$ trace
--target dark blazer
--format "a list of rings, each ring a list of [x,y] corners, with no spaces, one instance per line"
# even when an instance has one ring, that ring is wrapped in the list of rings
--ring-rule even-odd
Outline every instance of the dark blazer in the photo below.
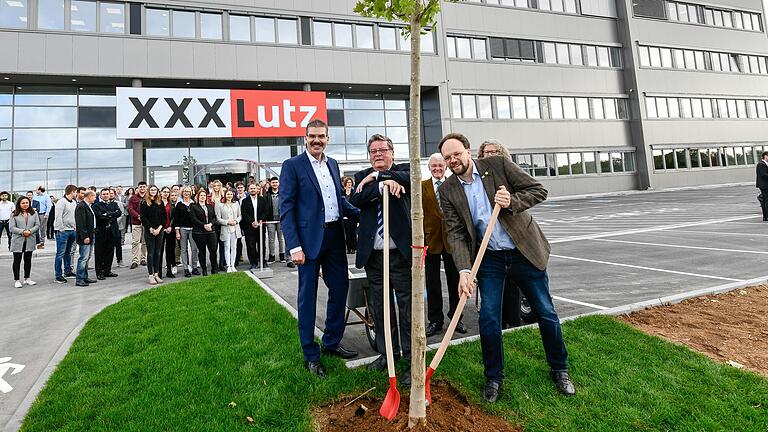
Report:
[[[242,219],[241,217],[240,227],[244,235],[247,231],[250,233],[257,229],[252,226],[253,221],[266,221],[268,216],[267,209],[267,200],[261,196],[257,196],[257,214],[255,215],[252,201],[250,195],[247,195],[240,203]]]
[[[214,206],[210,204],[206,204],[204,208],[198,203],[194,203],[189,206],[191,220],[193,229],[193,233],[202,234],[215,234],[213,227],[215,227],[217,220]],[[212,231],[205,230],[204,225],[209,223],[214,225],[212,225]]]
[[[272,196],[273,194],[271,188],[264,194],[264,198],[266,203],[266,221],[275,221],[279,220],[279,203],[278,206],[278,217],[276,218],[273,217],[274,212]],[[278,198],[279,196],[279,190],[278,192]]]
[[[423,220],[425,239],[425,243],[428,247],[427,252],[430,254],[440,254],[444,252],[450,253],[450,250],[447,239],[447,231],[441,208],[437,200],[433,184],[433,180],[431,176],[429,179],[422,181],[422,203],[424,215]]]
[[[142,225],[146,228],[155,228],[165,225],[166,218],[165,211],[165,205],[153,203],[151,205],[147,205],[146,201],[142,200],[140,204],[140,216]]]
[[[92,208],[96,216],[96,236],[104,236],[108,233],[116,237],[117,229],[117,217],[123,214],[122,213],[116,203],[115,203],[101,201],[93,203]]]
[[[546,269],[550,251],[550,246],[542,231],[527,210],[546,199],[547,191],[543,186],[514,163],[502,156],[492,156],[478,160],[474,160],[476,169],[481,176],[484,187],[492,206],[494,201],[494,196],[499,186],[504,185],[511,194],[511,203],[509,209],[501,209],[498,222],[511,237],[517,249],[536,267],[541,270]],[[447,237],[452,249],[453,258],[459,270],[470,269],[482,238],[476,233],[464,190],[457,176],[453,175],[440,187],[441,203],[448,233]]]
[[[390,170],[379,172],[377,181],[367,183],[359,193],[354,193],[351,198],[351,204],[360,209],[358,244],[356,259],[356,268],[363,268],[367,263],[374,246],[375,238],[378,228],[378,208],[382,198],[379,192],[379,183],[385,180],[394,180],[405,188],[405,195],[401,195],[400,199],[390,195],[390,212],[389,216],[390,224],[390,235],[397,248],[406,258],[411,257],[411,250],[412,240],[411,236],[410,193],[410,169],[409,164],[393,165]],[[372,167],[355,174],[355,184],[359,184],[364,178],[373,172]]]
[[[301,247],[307,260],[317,260],[322,244],[324,235],[325,210],[320,187],[307,153],[304,152],[283,162],[280,178],[280,219],[285,240],[286,251]],[[337,161],[328,156],[327,163],[330,175],[333,179],[336,192],[335,197],[337,201],[340,214],[340,222],[343,217],[357,217],[359,211],[342,198],[341,178]],[[337,246],[343,249],[345,245],[345,239]]]
[[[89,244],[93,246],[95,232],[94,215],[95,211],[93,212],[89,209],[88,205],[84,200],[77,204],[75,209],[76,239],[78,245],[85,245],[84,240],[89,237],[90,241]]]
[[[189,207],[180,200],[176,204],[173,214],[172,226],[180,228],[193,228],[190,212],[190,206],[195,203],[191,201]]]
[[[756,187],[762,189],[768,189],[768,166],[765,162],[761,160],[756,166]]]

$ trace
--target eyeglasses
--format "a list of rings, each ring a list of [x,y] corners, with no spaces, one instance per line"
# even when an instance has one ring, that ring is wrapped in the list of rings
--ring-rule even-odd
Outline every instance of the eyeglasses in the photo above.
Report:
[[[454,159],[458,159],[457,160],[466,152],[464,151],[459,151],[461,152],[457,152],[450,155],[443,155],[444,159],[445,159],[446,163],[448,163]]]
[[[501,155],[503,153],[499,150],[484,150],[484,155],[487,156],[497,155]]]
[[[388,148],[383,148],[379,149],[371,149],[369,150],[369,154],[373,155],[384,154],[392,150]]]

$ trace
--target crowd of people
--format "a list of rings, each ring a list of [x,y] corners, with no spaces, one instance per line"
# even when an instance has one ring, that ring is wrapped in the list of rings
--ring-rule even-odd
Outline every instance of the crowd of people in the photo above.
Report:
[[[54,281],[63,285],[73,278],[77,286],[87,286],[104,279],[118,277],[113,268],[146,266],[148,283],[154,285],[163,282],[163,278],[175,278],[181,272],[186,277],[236,271],[246,257],[242,254],[245,248],[250,270],[269,266],[279,261],[293,268],[295,264],[286,260],[285,246],[279,222],[279,180],[276,176],[260,183],[250,176],[247,185],[242,182],[224,184],[217,179],[209,182],[207,187],[191,185],[149,185],[142,180],[137,186],[124,189],[122,185],[101,188],[67,185],[60,199],[47,195],[43,186],[18,197],[14,202],[7,191],[0,192],[0,242],[4,233],[13,256],[14,287],[20,288],[37,284],[30,278],[33,250],[46,248],[45,239],[55,240]],[[123,247],[128,242],[131,246],[131,255],[124,262]],[[20,278],[22,261],[24,265],[24,277]]]

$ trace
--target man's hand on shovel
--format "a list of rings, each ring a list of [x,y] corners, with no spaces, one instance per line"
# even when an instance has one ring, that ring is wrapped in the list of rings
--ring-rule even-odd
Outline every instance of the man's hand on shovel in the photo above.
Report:
[[[472,277],[471,272],[461,272],[460,275],[460,279],[458,289],[458,293],[460,297],[464,296],[469,299],[473,294],[476,281]]]

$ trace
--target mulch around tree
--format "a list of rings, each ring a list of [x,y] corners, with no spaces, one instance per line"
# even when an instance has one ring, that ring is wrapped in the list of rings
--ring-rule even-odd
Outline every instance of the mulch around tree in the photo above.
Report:
[[[746,369],[768,377],[768,285],[760,285],[732,291],[725,293],[686,300],[678,304],[647,309],[617,318],[632,325],[647,333],[660,336],[674,342],[683,344],[717,361],[728,362],[736,367],[742,366]]]
[[[504,420],[486,413],[475,406],[471,406],[460,394],[446,383],[439,381],[433,381],[431,387],[433,402],[427,409],[427,425],[408,429],[408,412],[409,398],[407,393],[401,391],[401,399],[398,413],[391,423],[377,413],[383,400],[371,398],[362,398],[344,408],[344,406],[356,396],[351,396],[327,406],[316,409],[313,413],[315,430],[319,432],[386,432],[390,431],[439,432],[522,432],[521,428],[511,425]]]

